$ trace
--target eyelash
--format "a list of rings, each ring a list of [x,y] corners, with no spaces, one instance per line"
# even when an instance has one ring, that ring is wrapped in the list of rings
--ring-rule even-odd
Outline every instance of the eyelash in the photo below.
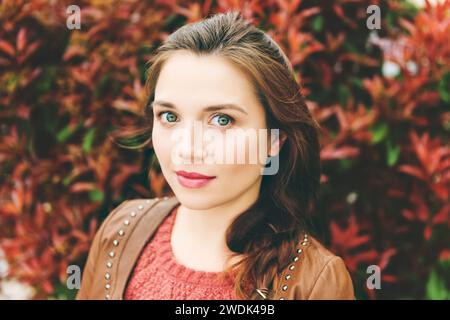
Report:
[[[224,126],[218,126],[222,128],[226,128],[229,126],[234,124],[235,123],[235,119],[232,117],[226,114],[222,113],[217,113],[213,115],[212,118],[219,116],[227,117],[230,121],[228,125]],[[158,119],[162,120],[161,119],[161,115],[165,113],[169,113],[174,115],[177,117],[173,112],[169,111],[162,111],[157,114]],[[172,122],[164,122],[162,123],[169,124],[174,123]]]

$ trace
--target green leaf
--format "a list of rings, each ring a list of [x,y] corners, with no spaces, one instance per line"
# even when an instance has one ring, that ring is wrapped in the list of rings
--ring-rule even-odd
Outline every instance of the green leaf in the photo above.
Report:
[[[450,274],[450,259],[445,261],[440,261],[436,267],[432,270],[429,276],[426,286],[426,298],[434,300],[445,300],[450,299],[450,288],[446,287],[446,280]]]
[[[94,128],[90,128],[92,129],[89,129],[85,136],[84,136],[82,148],[85,153],[90,153],[93,143],[96,129]]]
[[[78,290],[74,289],[68,289],[66,284],[64,283],[59,283],[55,285],[55,289],[53,293],[46,299],[51,300],[75,300],[76,295]]]
[[[63,185],[66,186],[67,186],[71,183],[72,179],[69,175],[67,178],[66,176],[63,180]]]
[[[38,95],[42,95],[48,93],[53,87],[56,81],[57,73],[57,67],[55,66],[49,66],[44,68],[42,73],[40,77],[39,76],[39,81],[36,81],[36,85],[35,88]]]
[[[441,97],[445,102],[450,102],[450,72],[447,72],[442,78],[439,83],[438,85],[438,89]]]
[[[445,300],[448,294],[443,283],[443,279],[440,279],[436,271],[434,270],[433,270],[430,275],[426,286],[427,290],[427,297],[428,299],[437,300]]]
[[[75,128],[72,126],[68,125],[64,128],[58,132],[56,137],[58,142],[63,143],[71,136],[81,127],[81,123],[79,123]]]
[[[352,53],[359,54],[360,52],[357,48],[356,46],[351,43],[347,41],[345,41],[343,45],[346,50]]]
[[[356,77],[352,77],[351,80],[352,84],[353,84],[359,88],[363,88],[363,82],[360,78]]]
[[[372,143],[375,144],[376,144],[382,141],[386,137],[389,130],[388,125],[384,122],[382,122],[377,124],[371,129],[372,135]]]
[[[338,88],[339,99],[340,103],[342,106],[346,106],[349,98],[351,95],[351,93],[348,87],[344,85],[339,85]]]
[[[312,29],[316,32],[320,32],[323,28],[323,17],[321,15],[317,15],[319,16],[314,17],[312,21]]]
[[[89,197],[91,201],[98,202],[102,202],[104,198],[104,193],[100,190],[96,189],[89,192]]]
[[[345,171],[349,169],[353,166],[354,162],[352,159],[340,159],[339,162],[340,169],[343,171]]]
[[[56,136],[58,142],[64,142],[71,136],[73,132],[71,127],[69,126],[67,126],[64,128],[59,132],[58,131],[57,138]]]
[[[394,166],[397,162],[400,154],[400,147],[397,145],[393,146],[391,142],[392,141],[388,141],[386,147],[387,145],[387,163],[389,167],[390,167]]]
[[[15,91],[19,83],[19,77],[16,73],[12,74],[11,75],[7,80],[6,88],[8,93],[11,94]]]

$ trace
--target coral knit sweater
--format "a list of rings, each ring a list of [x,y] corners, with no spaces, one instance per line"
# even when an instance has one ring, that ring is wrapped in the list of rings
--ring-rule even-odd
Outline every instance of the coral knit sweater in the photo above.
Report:
[[[129,300],[163,300],[167,299],[176,300],[235,300],[233,289],[233,276],[220,277],[224,272],[207,272],[191,269],[177,262],[173,254],[171,244],[171,234],[178,207],[178,205],[164,220],[160,225],[153,236],[144,248],[136,264],[126,288],[125,292],[124,299]]]

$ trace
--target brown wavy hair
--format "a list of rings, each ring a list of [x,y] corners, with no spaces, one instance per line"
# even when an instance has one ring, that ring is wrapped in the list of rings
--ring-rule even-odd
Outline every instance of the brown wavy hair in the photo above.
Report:
[[[144,124],[130,130],[113,133],[113,140],[127,148],[139,148],[150,142],[153,123],[153,112],[151,108],[157,79],[164,64],[175,51],[186,50],[199,55],[208,54],[220,55],[232,62],[251,76],[255,92],[265,111],[268,129],[276,128],[287,137],[279,152],[279,169],[276,175],[263,175],[259,199],[247,210],[239,215],[228,228],[226,235],[226,243],[231,251],[244,258],[228,268],[224,274],[232,272],[236,275],[234,288],[236,296],[240,299],[262,299],[254,288],[265,288],[271,290],[278,287],[281,272],[290,263],[303,231],[311,232],[311,213],[318,196],[321,172],[319,139],[320,127],[311,114],[307,107],[290,62],[278,45],[265,33],[243,18],[239,12],[234,11],[226,13],[220,13],[198,22],[185,25],[170,35],[164,43],[158,48],[150,61],[150,67],[147,71],[146,87],[148,94],[148,100],[143,110]],[[129,144],[143,138],[143,143],[133,146]],[[247,285],[251,286],[249,291]]]

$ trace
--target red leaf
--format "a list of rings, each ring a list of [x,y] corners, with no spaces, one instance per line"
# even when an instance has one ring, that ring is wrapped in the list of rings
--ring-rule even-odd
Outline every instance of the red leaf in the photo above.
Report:
[[[13,57],[15,56],[15,51],[13,46],[7,42],[5,41],[0,39],[0,50],[4,52],[10,56]]]
[[[344,159],[358,156],[359,154],[359,150],[357,147],[345,146],[341,147],[337,147],[333,145],[329,145],[327,146],[321,150],[321,157],[323,160],[327,160]]]
[[[26,30],[25,28],[21,28],[18,33],[17,35],[16,46],[18,52],[20,52],[25,48],[27,40],[26,37]]]
[[[368,242],[371,238],[367,235],[363,236],[359,235],[360,231],[359,226],[354,215],[351,215],[349,219],[348,224],[346,228],[340,228],[335,222],[331,222],[330,226],[333,242],[335,244],[342,248],[346,248],[346,250],[358,247]]]
[[[39,47],[41,43],[40,41],[36,41],[32,43],[26,48],[26,49],[24,54],[21,56],[20,57],[21,62],[26,61]]]
[[[450,259],[450,250],[445,249],[440,253],[439,258],[439,260],[444,261]]]
[[[393,283],[398,281],[398,277],[394,275],[384,274],[383,272],[381,279],[382,277],[382,282],[386,282]]]
[[[428,240],[426,241],[430,240],[432,233],[432,228],[428,225],[427,225],[424,230],[424,236],[425,240]]]
[[[414,167],[410,165],[402,165],[397,169],[401,172],[403,172],[415,177],[416,177],[421,180],[426,181],[427,179],[426,175],[425,174],[420,168]]]
[[[302,20],[306,18],[317,14],[320,12],[320,8],[318,7],[310,7],[312,8],[305,9],[300,12],[299,15],[300,16]],[[291,11],[295,10],[299,4],[300,1],[295,1],[295,3],[291,3],[290,8]]]
[[[407,209],[402,209],[402,215],[407,219],[412,221],[417,219],[416,215],[411,210]]]
[[[383,270],[384,270],[388,264],[390,259],[397,251],[394,247],[383,252],[381,256],[379,263],[378,261],[378,265],[382,271]]]
[[[74,184],[70,187],[70,191],[73,192],[82,192],[95,190],[97,187],[98,186],[94,183],[83,182],[79,182]]]
[[[433,224],[437,224],[450,223],[449,215],[450,209],[450,204],[445,204],[439,211],[439,212],[434,215],[432,221]]]

